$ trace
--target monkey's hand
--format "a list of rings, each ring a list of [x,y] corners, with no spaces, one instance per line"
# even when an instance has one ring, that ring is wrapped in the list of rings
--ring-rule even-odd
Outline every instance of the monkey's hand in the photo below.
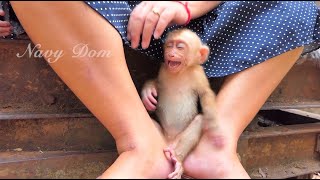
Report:
[[[6,36],[10,35],[13,28],[10,24],[10,23],[6,21],[1,21],[0,19],[0,36]],[[5,12],[4,11],[0,9],[0,17],[4,16],[5,14]]]
[[[144,87],[142,91],[142,100],[144,105],[148,111],[155,111],[156,109],[157,101],[156,99],[157,95],[157,91],[155,87],[151,85],[148,85]]]
[[[184,170],[183,169],[182,163],[178,160],[176,156],[173,148],[171,147],[164,149],[165,154],[168,160],[172,161],[173,165],[174,163],[174,167],[175,171],[168,175],[169,180],[170,179],[181,179],[182,175]]]

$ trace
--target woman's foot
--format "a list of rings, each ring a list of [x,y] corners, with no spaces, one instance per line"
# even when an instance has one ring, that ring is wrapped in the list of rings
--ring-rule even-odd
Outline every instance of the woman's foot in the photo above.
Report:
[[[241,164],[236,152],[237,140],[232,140],[232,138],[228,137],[228,131],[219,130],[219,131],[211,134],[207,133],[202,137],[198,145],[195,149],[186,159],[184,163],[185,174],[193,178],[218,178],[223,179],[228,178],[233,179],[237,179],[242,178],[247,179],[251,178],[249,176]]]
[[[169,174],[173,171],[172,164],[166,159],[164,155],[159,153],[147,156],[147,152],[143,154],[138,152],[123,152],[118,158],[114,164],[109,168],[100,176],[99,175],[98,179],[122,178],[129,179],[134,178],[163,178],[163,179],[167,178]],[[116,167],[124,170],[122,171],[120,170],[114,171]],[[109,172],[112,172],[112,177],[110,177]],[[116,174],[113,172],[121,172],[123,173]]]
[[[130,138],[126,138],[117,142],[117,149],[120,154],[116,161],[100,176],[99,175],[98,179],[123,178],[127,179],[138,178],[167,178],[170,173],[174,170],[171,162],[166,157],[163,150],[166,146],[164,139],[156,128],[150,131],[139,141],[135,141]],[[133,142],[130,146],[128,142]]]

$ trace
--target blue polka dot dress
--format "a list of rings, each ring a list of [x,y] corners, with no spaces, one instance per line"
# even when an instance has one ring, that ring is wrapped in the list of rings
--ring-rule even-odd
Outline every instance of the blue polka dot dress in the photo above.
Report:
[[[221,77],[232,74],[253,66],[280,54],[301,46],[307,46],[306,50],[311,51],[320,47],[320,24],[319,10],[314,1],[225,1],[217,7],[207,14],[197,19],[192,20],[186,27],[194,31],[201,37],[202,41],[210,47],[211,52],[208,60],[203,66],[208,77]],[[135,6],[141,2],[138,1],[87,1],[86,3],[101,15],[117,29],[125,45],[131,46],[126,35],[127,24],[129,19],[130,14]],[[162,44],[166,33],[174,29],[178,29],[185,26],[174,26],[167,29],[159,40],[152,39],[149,48],[144,50],[140,46],[137,50],[142,52],[149,56],[151,59],[162,60],[163,56]]]

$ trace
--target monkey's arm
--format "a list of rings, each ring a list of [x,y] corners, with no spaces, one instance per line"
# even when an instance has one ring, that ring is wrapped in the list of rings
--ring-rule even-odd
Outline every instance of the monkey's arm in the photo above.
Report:
[[[202,77],[201,80],[200,84],[198,86],[198,93],[200,100],[200,102],[201,106],[205,121],[206,121],[209,123],[207,128],[213,128],[215,127],[216,111],[216,107],[215,103],[216,95],[212,89],[211,88],[209,82],[206,77]]]
[[[148,111],[154,111],[156,108],[157,101],[155,97],[157,97],[157,80],[155,79],[151,80],[148,80],[144,85],[142,89],[141,96],[142,100],[144,105]]]
[[[176,138],[176,143],[173,145],[169,147],[164,150],[166,157],[174,163],[175,168],[174,172],[169,175],[170,180],[171,179],[180,179],[183,172],[182,162],[183,162],[186,157],[198,143],[201,136],[202,129],[203,117],[202,115],[197,115],[184,131]]]

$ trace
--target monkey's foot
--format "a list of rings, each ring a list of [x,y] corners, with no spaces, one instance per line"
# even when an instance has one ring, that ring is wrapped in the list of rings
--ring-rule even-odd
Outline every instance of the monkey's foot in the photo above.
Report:
[[[168,159],[171,160],[171,161],[174,165],[175,171],[168,175],[169,180],[170,179],[181,179],[181,177],[183,173],[183,167],[181,162],[176,158],[175,153],[173,149],[169,147],[169,148],[164,149],[165,154]]]

